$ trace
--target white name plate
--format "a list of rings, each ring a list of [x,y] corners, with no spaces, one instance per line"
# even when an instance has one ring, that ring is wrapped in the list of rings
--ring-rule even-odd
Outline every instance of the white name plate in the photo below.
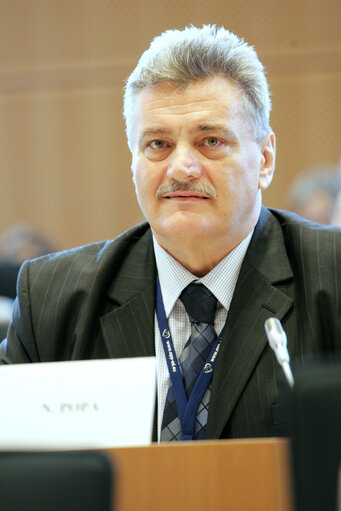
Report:
[[[9,365],[0,367],[0,409],[0,449],[70,449],[107,448],[125,446],[140,446],[149,445],[151,441],[156,393],[156,373],[154,356],[138,358]]]

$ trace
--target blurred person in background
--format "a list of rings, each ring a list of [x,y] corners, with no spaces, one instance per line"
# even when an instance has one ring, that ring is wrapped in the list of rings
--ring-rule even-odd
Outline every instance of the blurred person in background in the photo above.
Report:
[[[17,279],[21,265],[25,260],[35,258],[52,252],[56,250],[55,246],[49,238],[32,226],[26,223],[19,223],[11,226],[0,235],[0,340],[5,337],[12,313],[13,301],[16,296],[16,285]]]
[[[341,221],[340,214],[336,213],[337,200],[341,190],[341,178],[336,167],[318,166],[298,176],[293,182],[288,195],[289,209],[306,219],[320,224],[329,225],[341,225]]]
[[[36,228],[27,223],[17,223],[4,231],[0,236],[0,261],[9,261],[19,265],[27,259],[33,259],[50,253],[56,251],[56,245],[50,240],[48,236],[41,232]]]

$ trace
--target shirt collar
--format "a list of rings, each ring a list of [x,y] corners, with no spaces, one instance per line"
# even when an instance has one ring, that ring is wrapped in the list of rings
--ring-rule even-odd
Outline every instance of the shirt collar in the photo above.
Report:
[[[251,239],[253,233],[253,229],[237,247],[236,247],[211,270],[208,274],[201,278],[195,276],[185,268],[158,244],[154,236],[153,237],[154,249],[163,302],[167,318],[168,318],[178,298],[187,285],[194,281],[204,284],[215,296],[228,312],[241,266]]]

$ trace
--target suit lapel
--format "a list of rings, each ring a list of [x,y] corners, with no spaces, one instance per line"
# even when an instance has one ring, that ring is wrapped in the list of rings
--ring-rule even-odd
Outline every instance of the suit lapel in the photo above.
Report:
[[[277,283],[292,278],[292,273],[287,257],[281,229],[278,223],[267,210],[263,209],[241,269],[225,327],[213,380],[207,429],[207,438],[219,438],[260,356],[267,344],[264,326],[265,320],[273,315],[281,320],[291,307],[293,300],[276,287]]]
[[[109,357],[117,358],[126,357],[151,356],[155,355],[154,340],[155,281],[155,263],[150,230],[134,246],[129,253],[124,255],[122,265],[108,293],[108,298],[112,305],[111,310],[100,318],[102,333]]]

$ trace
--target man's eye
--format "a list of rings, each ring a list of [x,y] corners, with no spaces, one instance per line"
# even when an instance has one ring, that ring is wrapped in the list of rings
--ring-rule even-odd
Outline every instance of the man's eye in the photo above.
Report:
[[[219,145],[219,139],[215,137],[209,137],[204,140],[205,145],[206,145],[210,147],[214,147],[218,145]]]
[[[166,145],[164,141],[160,140],[154,140],[149,144],[152,149],[163,149],[165,146]]]

